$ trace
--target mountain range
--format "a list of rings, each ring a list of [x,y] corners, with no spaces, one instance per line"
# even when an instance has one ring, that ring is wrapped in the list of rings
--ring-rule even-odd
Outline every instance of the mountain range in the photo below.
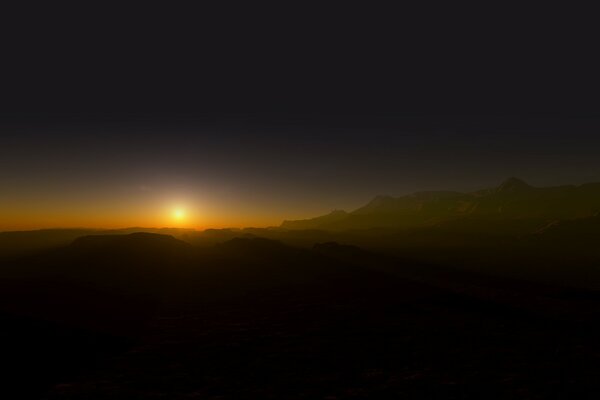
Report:
[[[489,221],[514,220],[535,220],[545,223],[558,220],[564,220],[594,216],[600,211],[600,183],[590,183],[577,186],[573,185],[550,187],[534,187],[515,177],[511,177],[494,188],[465,193],[452,191],[434,191],[418,192],[400,197],[384,196],[377,196],[366,205],[350,212],[336,210],[326,215],[304,220],[285,220],[279,228],[290,230],[303,230],[312,229],[337,231],[357,229],[388,228],[411,228],[426,227],[449,223],[453,221],[472,218]]]

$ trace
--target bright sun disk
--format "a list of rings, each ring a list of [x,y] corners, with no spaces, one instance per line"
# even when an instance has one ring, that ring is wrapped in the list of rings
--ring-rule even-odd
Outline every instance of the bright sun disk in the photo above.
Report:
[[[174,210],[173,211],[173,216],[176,220],[180,220],[184,219],[185,215],[185,211],[182,209],[176,209]]]

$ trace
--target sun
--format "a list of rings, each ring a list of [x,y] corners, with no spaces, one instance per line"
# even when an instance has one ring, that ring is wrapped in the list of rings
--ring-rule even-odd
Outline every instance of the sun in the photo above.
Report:
[[[175,220],[180,221],[184,220],[186,215],[186,213],[184,209],[180,208],[177,208],[172,211],[172,215]]]

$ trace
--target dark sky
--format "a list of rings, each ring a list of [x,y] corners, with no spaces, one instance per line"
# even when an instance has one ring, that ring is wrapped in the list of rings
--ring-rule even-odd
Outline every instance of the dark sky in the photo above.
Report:
[[[174,222],[164,218],[175,206],[187,209],[189,226],[268,225],[285,218],[305,217],[339,208],[353,209],[380,193],[399,195],[417,190],[440,189],[472,190],[497,184],[504,178],[515,174],[539,186],[600,180],[599,140],[600,114],[592,25],[585,10],[449,8],[405,9],[334,7],[239,8],[230,3],[221,9],[131,8],[41,8],[7,11],[10,21],[4,28],[0,122],[0,229],[46,226],[167,225]]]

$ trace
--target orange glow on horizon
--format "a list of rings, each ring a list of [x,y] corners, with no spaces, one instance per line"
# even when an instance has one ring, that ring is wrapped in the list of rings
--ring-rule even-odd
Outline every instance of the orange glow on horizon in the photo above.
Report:
[[[321,210],[301,213],[291,209],[264,209],[247,207],[246,203],[240,207],[235,204],[211,203],[195,199],[189,199],[185,202],[173,201],[164,198],[152,199],[140,199],[80,201],[76,198],[65,201],[51,201],[54,199],[37,199],[7,203],[0,211],[0,231],[11,231],[62,228],[119,229],[136,227],[143,228],[176,228],[202,230],[211,229],[279,226],[283,220],[298,217],[307,217],[316,214]]]
[[[65,212],[38,210],[15,210],[0,216],[0,232],[5,231],[34,230],[41,229],[66,228],[118,229],[135,227],[144,228],[180,228],[200,230],[211,229],[277,226],[282,222],[281,218],[262,216],[206,215],[199,218],[196,213],[192,213],[185,209],[172,209],[166,214],[148,213],[140,211],[127,213],[123,212]]]

